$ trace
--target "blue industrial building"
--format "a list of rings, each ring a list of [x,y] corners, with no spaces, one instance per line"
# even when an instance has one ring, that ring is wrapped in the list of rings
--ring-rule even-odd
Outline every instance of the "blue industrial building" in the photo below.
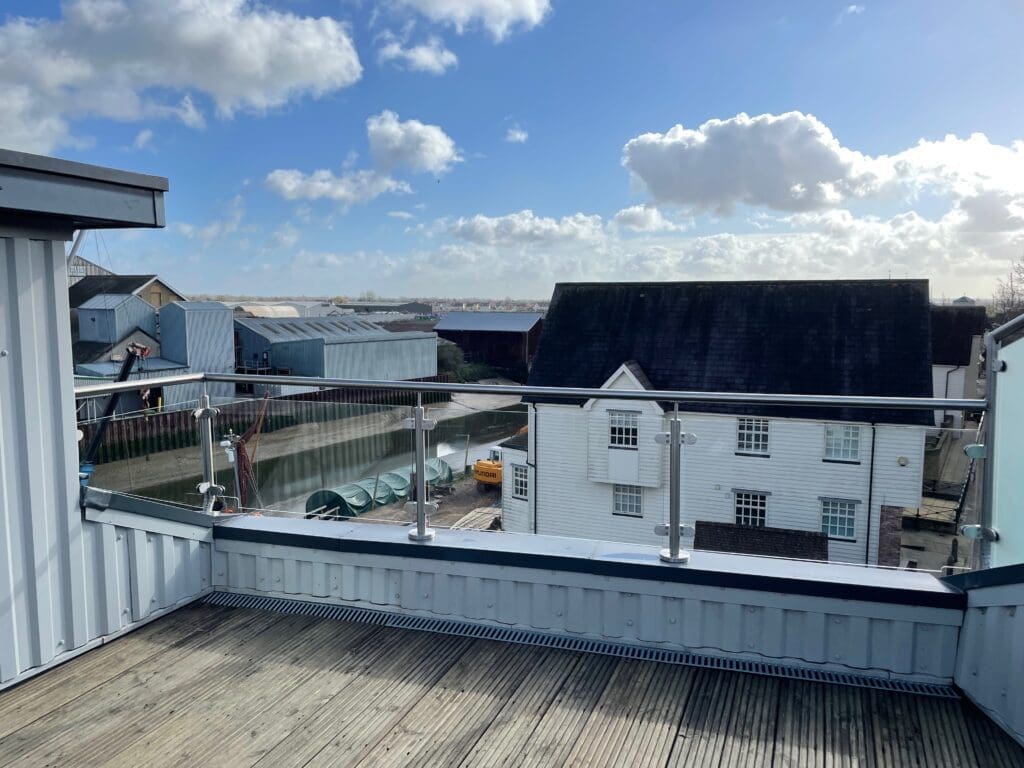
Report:
[[[437,373],[437,338],[435,333],[418,331],[390,332],[371,322],[352,316],[334,317],[272,318],[234,318],[237,368],[241,371],[331,378],[408,380],[433,376]]]

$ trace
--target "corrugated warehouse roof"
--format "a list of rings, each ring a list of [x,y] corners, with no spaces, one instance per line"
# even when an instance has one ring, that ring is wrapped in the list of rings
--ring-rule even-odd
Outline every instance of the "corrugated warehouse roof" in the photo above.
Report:
[[[453,311],[445,314],[435,327],[435,330],[499,332],[529,332],[543,317],[542,313],[535,312],[491,312]]]
[[[930,307],[927,280],[805,281],[636,283],[570,283],[556,285],[528,382],[530,386],[601,387],[622,364],[635,360],[655,389],[759,393],[925,397],[932,396]],[[882,411],[749,405],[687,404],[685,410],[772,415],[785,417],[922,424],[928,420],[927,412]]]
[[[224,310],[228,308],[228,305],[218,301],[207,300],[205,301],[178,301],[172,303],[184,310],[189,311]]]
[[[113,309],[137,297],[132,294],[96,294],[78,306],[79,309]]]
[[[365,320],[351,316],[327,317],[279,318],[254,318],[236,317],[235,322],[273,343],[318,339],[322,339],[327,343],[342,343],[355,341],[390,340],[402,338],[420,338],[434,335],[421,332],[411,332],[393,333]]]

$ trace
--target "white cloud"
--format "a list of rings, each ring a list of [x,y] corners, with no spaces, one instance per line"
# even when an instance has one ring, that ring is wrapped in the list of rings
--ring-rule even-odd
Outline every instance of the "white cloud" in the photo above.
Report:
[[[1024,141],[1005,146],[991,143],[982,133],[963,139],[951,135],[939,140],[923,140],[914,146],[891,155],[869,156],[841,145],[825,125],[813,116],[793,112],[780,115],[763,115],[752,118],[744,114],[725,120],[711,120],[693,131],[678,125],[663,134],[651,133],[632,138],[624,147],[623,163],[639,186],[647,190],[656,204],[674,204],[727,215],[739,204],[792,212],[822,211],[836,208],[851,199],[911,206],[923,191],[949,201],[950,209],[964,231],[1001,232],[1024,230]]]
[[[857,4],[850,4],[845,7],[836,18],[835,23],[837,25],[841,24],[845,18],[852,16],[864,14],[865,6]]]
[[[204,243],[208,243],[223,237],[238,230],[245,216],[246,211],[244,198],[240,195],[235,195],[227,206],[223,217],[214,220],[202,226],[198,226],[188,223],[180,222],[175,225],[176,230],[183,236],[190,240],[198,240]]]
[[[394,0],[394,4],[415,10],[432,21],[452,26],[461,34],[468,28],[478,24],[484,27],[496,41],[501,41],[516,28],[530,30],[541,24],[551,9],[550,0]]]
[[[139,150],[146,148],[152,141],[154,133],[151,129],[147,128],[139,131],[133,141],[132,146],[134,149]]]
[[[308,175],[294,169],[277,169],[268,174],[266,181],[269,188],[288,200],[312,200],[325,199],[337,202],[346,207],[353,204],[367,202],[387,193],[410,193],[411,189],[408,184],[374,170],[346,171],[339,176],[326,169],[317,170]]]
[[[394,210],[387,213],[389,217],[401,220],[410,220],[415,218],[413,214],[407,211],[398,210]]]
[[[526,143],[529,137],[528,132],[517,125],[515,125],[507,129],[505,141],[511,143]]]
[[[392,177],[391,171],[402,170],[442,174],[449,170],[451,165],[462,160],[453,142],[440,127],[425,124],[417,120],[400,121],[395,112],[385,111],[366,120],[369,144],[375,167],[371,169],[352,170],[359,155],[349,151],[339,176],[329,169],[320,169],[308,174],[296,169],[275,169],[267,175],[265,182],[270,189],[288,200],[333,200],[346,208],[353,204],[367,202],[387,193],[411,193],[412,189],[408,182]]]
[[[578,213],[558,219],[545,217],[538,217],[529,209],[497,217],[490,217],[479,214],[468,218],[460,218],[450,225],[448,231],[453,237],[479,244],[495,245],[506,244],[541,243],[557,241],[584,241],[600,239],[604,234],[601,216]]]
[[[291,249],[298,243],[301,237],[300,231],[288,221],[276,229],[272,236],[272,241],[275,246],[286,249]]]
[[[438,37],[429,37],[425,43],[408,46],[404,45],[406,41],[389,32],[384,32],[380,38],[382,44],[378,51],[378,60],[383,63],[390,62],[397,62],[409,70],[425,72],[436,75],[444,74],[448,69],[457,66],[458,60],[456,55],[446,47]]]
[[[377,166],[385,171],[401,168],[416,172],[427,172],[442,174],[450,170],[452,165],[462,161],[454,142],[439,126],[425,124],[415,119],[400,121],[398,115],[392,111],[386,110],[378,115],[372,116],[366,121],[370,152]]]
[[[124,0],[67,0],[58,20],[10,17],[0,26],[0,92],[4,92],[4,108],[0,120],[0,145],[43,153],[73,141],[70,123],[91,116],[125,121],[171,117],[195,127],[204,120],[188,92],[205,93],[225,119],[240,110],[260,112],[306,96],[316,97],[350,85],[360,79],[362,68],[345,24],[330,17],[315,18],[271,10],[249,0],[135,0],[130,5]]]
[[[761,205],[785,211],[813,210],[836,205],[846,197],[866,194],[880,186],[879,168],[866,156],[842,146],[827,127],[814,116],[791,112],[780,115],[762,115],[752,118],[743,113],[725,120],[709,120],[695,130],[676,125],[664,134],[646,133],[629,140],[623,149],[623,163],[638,184],[649,192],[656,202],[685,205],[726,214],[738,204]]]
[[[652,206],[637,205],[623,209],[616,213],[613,219],[615,224],[638,232],[656,232],[683,231],[686,227],[666,219],[658,209]]]

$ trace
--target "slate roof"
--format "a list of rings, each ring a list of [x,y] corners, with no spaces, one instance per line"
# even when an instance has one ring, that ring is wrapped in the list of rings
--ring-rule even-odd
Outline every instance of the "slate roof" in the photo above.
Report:
[[[868,280],[856,281],[677,282],[673,283],[565,283],[556,285],[527,384],[534,386],[600,387],[621,365],[632,360],[645,373],[654,389],[764,393],[932,397],[930,309],[927,280]],[[928,412],[745,405],[687,404],[685,410],[820,419],[928,424]]]
[[[932,306],[931,311],[932,365],[967,365],[971,363],[972,337],[984,335],[986,326],[986,311],[984,306],[958,305],[956,306]]]
[[[84,277],[69,288],[69,303],[71,309],[76,309],[95,296],[103,294],[133,294],[157,277],[156,275],[89,275]]]
[[[158,342],[141,328],[135,327],[123,338],[115,343],[83,341],[77,337],[77,330],[73,328],[72,339],[72,359],[76,367],[85,364],[90,364],[99,357],[107,355],[115,348],[125,346],[127,339],[137,334],[145,336],[155,346]]]
[[[708,551],[813,560],[828,560],[828,536],[820,532],[733,524],[697,520],[695,524],[694,549]]]
[[[524,431],[515,435],[499,444],[499,448],[504,448],[526,452],[528,451],[528,433]]]
[[[445,314],[435,327],[436,331],[512,332],[523,333],[530,331],[544,316],[539,312],[491,312],[453,311]]]

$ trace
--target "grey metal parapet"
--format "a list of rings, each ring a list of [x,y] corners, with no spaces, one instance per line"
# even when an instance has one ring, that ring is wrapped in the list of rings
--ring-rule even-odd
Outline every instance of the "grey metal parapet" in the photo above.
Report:
[[[988,408],[986,400],[854,396],[643,390],[620,390],[502,385],[350,379],[215,373],[198,373],[125,382],[83,386],[75,390],[76,397],[92,397],[113,393],[199,382],[252,383],[267,385],[286,385],[333,388],[365,389],[410,392],[430,392],[503,395],[543,398],[590,400],[597,399],[691,403],[762,404],[789,406],[813,406],[843,408],[868,408],[914,410],[984,411]]]
[[[169,186],[165,178],[26,153],[0,149],[0,226],[24,228],[53,227],[80,229],[139,227],[163,227],[165,222],[163,197]]]

